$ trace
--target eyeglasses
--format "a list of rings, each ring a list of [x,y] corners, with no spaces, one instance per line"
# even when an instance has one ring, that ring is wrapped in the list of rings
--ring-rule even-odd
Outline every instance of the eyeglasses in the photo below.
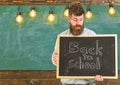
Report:
[[[83,22],[85,20],[82,18],[78,19],[76,18],[72,18],[71,16],[71,20],[75,22]]]

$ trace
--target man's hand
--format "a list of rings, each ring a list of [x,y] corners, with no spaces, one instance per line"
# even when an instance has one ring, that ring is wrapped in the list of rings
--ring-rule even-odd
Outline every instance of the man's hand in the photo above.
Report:
[[[103,81],[103,76],[99,75],[96,75],[95,78],[96,81]]]
[[[58,53],[56,52],[54,52],[52,56],[52,62],[55,66],[58,62],[59,58],[58,57]]]

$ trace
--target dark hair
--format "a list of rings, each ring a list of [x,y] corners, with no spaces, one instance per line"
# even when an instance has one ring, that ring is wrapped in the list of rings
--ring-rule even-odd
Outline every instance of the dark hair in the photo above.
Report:
[[[82,7],[80,3],[74,3],[70,5],[69,10],[69,15],[75,14],[73,15],[79,16],[83,14],[84,14],[84,9]]]

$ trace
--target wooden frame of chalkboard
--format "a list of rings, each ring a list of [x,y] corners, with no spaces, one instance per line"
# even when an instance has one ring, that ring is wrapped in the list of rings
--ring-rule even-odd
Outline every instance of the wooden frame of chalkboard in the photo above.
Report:
[[[96,74],[97,75],[102,75],[104,79],[117,79],[118,77],[118,68],[117,47],[117,34],[104,34],[100,35],[101,34],[97,35],[83,35],[75,37],[74,36],[64,35],[58,35],[58,49],[59,61],[57,65],[57,73],[56,71],[57,78],[74,78],[85,79],[94,78]]]

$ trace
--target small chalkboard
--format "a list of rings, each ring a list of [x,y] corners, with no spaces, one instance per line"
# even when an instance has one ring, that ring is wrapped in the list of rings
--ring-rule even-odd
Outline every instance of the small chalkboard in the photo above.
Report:
[[[58,36],[59,42],[58,46],[59,48],[59,60],[57,68],[57,78],[94,78],[96,74],[97,75],[101,75],[104,77],[102,78],[111,79],[116,79],[118,78],[118,74],[117,57],[117,35],[115,34],[105,34],[103,35],[86,35],[74,37],[72,36],[60,35]]]

